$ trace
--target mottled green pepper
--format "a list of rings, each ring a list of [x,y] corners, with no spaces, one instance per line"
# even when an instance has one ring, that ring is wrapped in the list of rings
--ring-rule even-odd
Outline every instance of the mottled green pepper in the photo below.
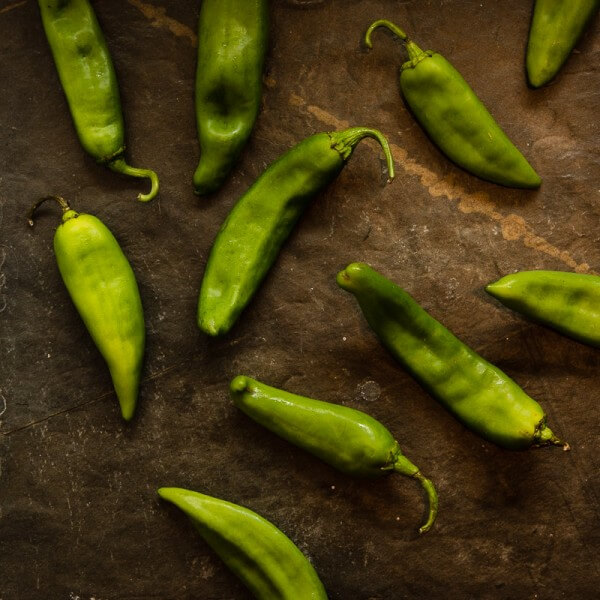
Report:
[[[339,132],[316,134],[300,142],[268,167],[236,204],[226,219],[217,235],[209,256],[199,296],[197,318],[199,328],[207,334],[215,336],[227,333],[251,299],[279,253],[281,247],[311,199],[340,173],[359,141],[366,137],[374,138],[381,144],[386,156],[390,180],[394,177],[393,162],[386,139],[376,130],[357,127]]]
[[[196,115],[201,157],[193,179],[196,194],[205,194],[214,192],[221,186],[234,165],[252,130],[259,111],[262,91],[262,73],[268,38],[268,0],[202,0],[198,30],[198,53],[195,97]]]
[[[63,210],[62,221],[54,235],[54,251],[61,276],[75,306],[109,368],[123,418],[128,421],[133,417],[136,405],[145,343],[145,329],[142,305],[137,284],[133,270],[115,238],[106,226],[97,218],[88,214],[79,214],[70,208],[64,199],[53,195],[39,200],[29,212],[29,224],[33,225],[33,214],[40,205],[47,200],[56,200]]]
[[[505,276],[496,282],[486,286],[486,291],[508,307],[525,315],[535,321],[551,327],[570,337],[596,347],[600,347],[600,276],[565,272],[537,270],[519,272]]]
[[[350,408],[297,395],[271,387],[246,376],[238,376],[231,382],[230,389],[235,405],[251,418],[271,431],[297,446],[306,450],[337,469],[350,475],[366,477],[377,477],[396,472],[418,480],[426,491],[429,501],[428,521],[419,529],[420,533],[429,531],[437,515],[438,499],[434,486],[407,457],[403,455],[399,445],[387,428],[378,421],[363,412]]]
[[[124,126],[117,81],[112,61],[104,37],[92,8],[88,0],[38,0],[43,24],[78,136],[83,147],[96,161],[107,166],[112,170],[130,176],[151,179],[151,191],[147,194],[138,194],[138,200],[149,201],[158,194],[159,184],[156,174],[151,170],[132,167],[125,162]]]
[[[502,371],[484,359],[458,339],[440,323],[432,317],[405,291],[365,264],[353,263],[337,275],[338,284],[355,296],[369,324],[384,345],[392,354],[428,391],[466,426],[484,438],[508,449],[525,449],[531,446],[559,445],[568,450],[568,445],[559,440],[548,427],[543,409]]]
[[[400,88],[403,96],[416,118],[435,144],[457,165],[483,179],[509,187],[524,188],[538,188],[542,180],[503,131],[458,71],[439,53],[421,50],[399,27],[386,20],[378,20],[371,25],[365,35],[365,44],[371,49],[371,33],[380,26],[388,28],[404,41],[409,59],[400,68]]]
[[[527,75],[530,85],[537,88],[547,83],[553,79],[567,59],[589,23],[600,8],[600,0],[536,0],[529,35],[526,60]]]
[[[328,600],[323,586],[310,562],[287,536],[272,524],[251,510],[232,503],[185,489],[164,487],[157,490],[160,497],[174,504],[188,516],[200,534],[231,570],[250,590],[258,600]]]

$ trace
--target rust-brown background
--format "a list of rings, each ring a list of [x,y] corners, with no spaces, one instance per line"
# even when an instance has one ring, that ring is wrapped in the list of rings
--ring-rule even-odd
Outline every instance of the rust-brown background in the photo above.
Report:
[[[526,88],[523,63],[532,2],[516,0],[340,0],[272,2],[270,50],[266,65],[263,107],[251,140],[228,184],[212,199],[197,199],[191,191],[191,177],[198,158],[193,99],[198,1],[106,0],[94,2],[119,75],[131,163],[156,168],[161,178],[161,196],[146,206],[133,200],[144,186],[94,164],[79,147],[43,33],[35,0],[0,2],[0,220],[2,228],[0,253],[0,599],[5,600],[53,599],[84,600],[247,598],[248,594],[174,508],[158,502],[155,491],[161,484],[188,487],[251,507],[284,530],[312,560],[332,599],[461,598],[553,599],[597,597],[599,586],[599,352],[529,323],[485,297],[484,284],[514,270],[539,268],[599,271],[599,22],[594,23],[555,83],[537,92]],[[395,364],[369,331],[352,297],[336,287],[335,272],[355,259],[368,262],[402,285],[456,334],[510,374],[545,407],[551,427],[573,445],[570,454],[549,448],[520,453],[499,450],[464,429]],[[209,341],[195,326],[196,298],[207,254],[217,229],[235,201],[271,160],[308,134],[351,124],[378,127],[390,137],[397,164],[397,180],[384,185],[378,148],[363,142],[338,180],[314,200],[255,299],[228,338]],[[48,206],[30,231],[23,214],[37,197],[51,192],[65,195],[78,210],[95,213],[113,230],[138,275],[149,334],[138,418],[128,427],[120,419],[108,372],[71,304],[56,268],[51,243],[59,212]],[[402,104],[397,90],[397,67],[404,56],[400,45],[383,32],[376,33],[374,50],[367,55],[358,42],[368,23],[382,16],[398,21],[421,43],[449,57],[545,180],[539,192],[511,190],[483,182],[457,169],[437,151]],[[389,426],[408,455],[438,484],[441,511],[434,530],[421,538],[415,533],[423,514],[423,498],[416,484],[397,476],[371,483],[346,477],[259,428],[231,407],[227,382],[241,372],[296,392],[366,410]]]

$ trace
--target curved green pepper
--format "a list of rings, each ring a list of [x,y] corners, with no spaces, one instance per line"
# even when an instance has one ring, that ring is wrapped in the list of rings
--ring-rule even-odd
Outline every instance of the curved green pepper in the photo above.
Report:
[[[197,319],[199,328],[213,337],[228,332],[242,311],[251,299],[279,253],[281,247],[309,202],[319,191],[338,176],[359,141],[366,137],[374,138],[380,143],[386,155],[390,180],[394,177],[393,162],[386,139],[379,131],[358,127],[339,132],[316,134],[300,142],[268,167],[236,204],[226,219],[217,235],[209,256],[199,296]]]
[[[138,194],[138,200],[148,201],[155,197],[159,188],[158,178],[153,171],[131,167],[125,161],[124,126],[117,81],[111,58],[103,35],[93,10],[88,0],[38,0],[43,24],[79,139],[84,149],[98,162],[107,166],[112,170],[129,176],[151,179],[151,191],[147,194]]]
[[[531,446],[559,445],[568,450],[568,445],[558,439],[546,425],[546,417],[540,405],[530,397],[511,379],[499,369],[485,360],[462,342],[418,305],[408,293],[365,264],[355,262],[337,275],[338,284],[355,296],[369,324],[386,348],[425,388],[466,426],[484,438],[508,449],[525,449]]]
[[[486,286],[486,291],[508,307],[525,315],[535,321],[547,325],[572,338],[596,347],[600,347],[600,276],[552,271],[537,270],[519,272],[505,276],[496,282]]]
[[[386,20],[378,20],[368,28],[364,40],[367,47],[372,48],[371,35],[375,29],[382,26],[389,29],[404,41],[409,59],[400,68],[400,86],[401,92],[416,118],[435,144],[457,165],[483,179],[509,187],[526,188],[538,188],[542,180],[517,148],[512,143],[458,71],[441,55],[432,51],[423,51],[397,26]]]
[[[425,490],[429,500],[428,519],[418,532],[423,533],[431,529],[437,513],[438,499],[433,483],[422,475],[418,467],[403,455],[398,443],[386,427],[365,413],[351,408],[300,396],[271,387],[246,376],[237,376],[229,385],[234,404],[251,418],[271,431],[297,446],[306,450],[342,472],[352,475],[367,477],[376,477],[395,472],[417,479]]]
[[[181,488],[161,488],[157,491],[161,498],[174,504],[188,516],[200,534],[225,563],[242,581],[259,600],[327,600],[327,595],[312,565],[292,541],[282,532],[267,520],[250,510],[232,503]]]
[[[71,298],[98,348],[108,365],[123,417],[127,421],[132,419],[136,406],[145,342],[145,329],[142,305],[136,280],[130,265],[113,235],[100,220],[90,214],[79,214],[70,208],[64,199],[54,196],[41,198],[28,213],[29,223],[33,227],[33,214],[45,200],[56,200],[63,210],[62,221],[54,235],[54,249],[60,273]]]
[[[252,130],[258,114],[262,91],[262,73],[268,38],[268,0],[203,0],[200,12],[198,31],[198,54],[195,98],[196,116],[201,155],[193,180],[196,193],[201,195],[216,191],[223,183],[236,161]]]
[[[537,88],[549,82],[558,72],[569,56],[571,52],[591,20],[600,8],[600,0],[536,0],[529,35],[526,60],[527,75],[530,85]]]

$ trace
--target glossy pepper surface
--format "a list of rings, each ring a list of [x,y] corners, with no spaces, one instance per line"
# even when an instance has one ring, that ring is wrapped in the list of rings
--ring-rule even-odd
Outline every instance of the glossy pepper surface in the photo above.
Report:
[[[259,600],[327,600],[327,595],[312,565],[292,541],[271,523],[251,510],[232,503],[185,489],[164,487],[157,490],[160,497],[174,504],[188,516],[200,534],[226,564],[242,581]]]
[[[535,321],[553,328],[577,340],[600,348],[600,277],[595,275],[540,270],[519,272],[505,276],[496,282],[486,286],[486,291],[508,307],[525,315]]]
[[[600,8],[600,0],[536,0],[529,35],[526,60],[527,75],[530,85],[537,88],[547,83],[553,79],[567,59],[589,23]]]
[[[428,531],[433,524],[437,513],[438,499],[433,485],[408,458],[403,455],[399,445],[387,428],[378,421],[363,412],[350,408],[297,395],[271,387],[246,376],[238,376],[231,382],[230,389],[235,405],[251,418],[271,431],[297,446],[306,450],[337,469],[347,474],[365,477],[376,477],[396,472],[418,480],[426,491],[429,501],[429,512],[427,521],[420,529],[421,533]]]
[[[371,34],[377,27],[385,27],[389,29],[404,41],[409,60],[402,65],[400,71],[400,86],[401,92],[416,118],[435,144],[457,165],[483,179],[509,187],[526,188],[538,188],[542,180],[517,148],[512,143],[458,71],[439,53],[421,50],[399,27],[386,20],[378,20],[371,25],[365,34],[365,44],[371,49]]]
[[[268,0],[203,0],[200,11],[198,34],[198,53],[195,96],[196,116],[201,156],[193,180],[196,193],[205,194],[216,191],[223,183],[235,163],[251,132],[259,111],[262,91],[262,72],[268,40]]]
[[[159,185],[157,175],[151,170],[131,167],[125,161],[124,125],[117,82],[113,64],[104,37],[92,8],[88,0],[38,0],[44,28],[80,142],[86,151],[98,162],[107,166],[112,170],[133,177],[150,178],[152,188],[148,194],[139,194],[138,199],[142,201],[150,201],[158,192]]]
[[[123,418],[128,421],[133,417],[136,405],[145,343],[145,330],[142,306],[137,284],[132,268],[113,235],[101,221],[92,215],[76,213],[61,197],[50,196],[42,199],[36,203],[29,213],[29,224],[33,225],[32,217],[36,209],[46,200],[57,200],[63,211],[62,222],[57,228],[54,238],[54,250],[61,276],[75,306],[109,368]]]
[[[365,264],[353,263],[338,274],[337,283],[355,296],[369,324],[383,344],[402,365],[439,401],[465,425],[484,438],[508,449],[525,449],[531,446],[560,445],[567,450],[569,446],[560,441],[546,425],[546,417],[542,408],[502,371],[484,359],[454,336],[451,332],[431,316],[405,291]]]
[[[279,253],[281,247],[311,199],[339,174],[359,141],[366,137],[372,137],[380,143],[386,155],[390,180],[394,177],[393,162],[386,139],[378,131],[357,126],[344,131],[317,134],[303,140],[269,166],[235,205],[223,224],[211,249],[200,290],[197,317],[199,329],[214,336],[228,332],[242,311],[251,299]]]

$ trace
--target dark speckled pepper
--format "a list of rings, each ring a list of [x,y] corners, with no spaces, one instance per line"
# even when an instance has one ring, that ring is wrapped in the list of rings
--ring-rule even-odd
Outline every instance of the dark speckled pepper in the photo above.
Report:
[[[262,73],[268,38],[268,1],[263,0],[203,0],[201,5],[198,32],[198,54],[195,97],[196,116],[201,155],[193,180],[196,193],[201,195],[216,191],[224,182],[250,135],[259,111],[262,89]]]
[[[486,286],[486,291],[508,307],[521,313],[538,322],[551,327],[577,340],[600,348],[600,277],[595,275],[553,271],[536,270],[519,272],[507,275],[499,280]]]
[[[569,56],[574,47],[590,22],[600,8],[600,0],[536,0],[533,15],[529,36],[526,61],[527,75],[530,85],[537,88],[549,82],[558,72]]]
[[[401,92],[416,118],[437,146],[456,164],[483,179],[510,187],[523,188],[538,188],[542,180],[517,148],[512,143],[458,71],[439,53],[421,50],[399,27],[386,20],[378,20],[371,25],[365,35],[365,44],[371,49],[371,34],[378,27],[387,27],[405,42],[409,60],[401,66],[400,79]]]

